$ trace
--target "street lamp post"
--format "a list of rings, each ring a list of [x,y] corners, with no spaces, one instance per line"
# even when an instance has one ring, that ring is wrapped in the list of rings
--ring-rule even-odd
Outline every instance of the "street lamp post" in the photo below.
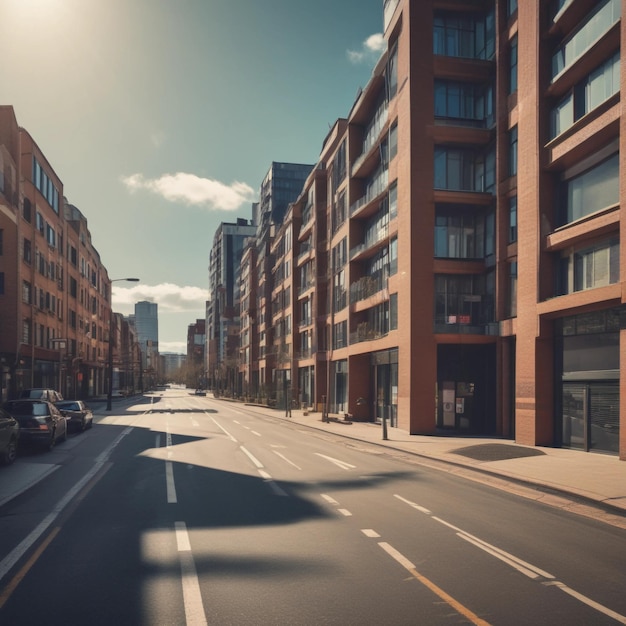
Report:
[[[108,328],[109,341],[108,346],[108,389],[106,410],[111,412],[112,406],[113,380],[113,363],[112,340],[112,319],[113,315],[112,304],[112,289],[111,292],[111,309],[109,317]],[[121,281],[137,282],[141,279],[137,278],[121,278],[119,279],[112,279],[110,283]]]

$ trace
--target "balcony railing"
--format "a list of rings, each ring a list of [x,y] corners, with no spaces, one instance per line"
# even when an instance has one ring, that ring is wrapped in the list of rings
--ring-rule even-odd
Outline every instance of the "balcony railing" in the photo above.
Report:
[[[350,285],[350,303],[353,304],[366,299],[380,292],[386,287],[387,283],[386,277],[382,274],[374,276],[365,276]]]
[[[359,209],[370,202],[379,195],[385,191],[388,185],[388,169],[385,168],[375,177],[368,183],[366,193],[354,203],[350,206],[350,216],[354,215]]]
[[[388,103],[385,101],[376,112],[370,126],[366,129],[366,134],[363,141],[361,154],[354,162],[352,166],[352,172],[356,172],[367,157],[371,149],[378,140],[381,132],[388,120]]]
[[[356,331],[350,334],[350,343],[351,345],[367,341],[379,339],[387,335],[387,333],[367,322],[359,323]]]
[[[302,282],[299,289],[298,294],[301,295],[310,289],[315,286],[315,279],[313,278],[309,278]]]
[[[389,224],[387,223],[377,227],[368,231],[366,235],[365,240],[363,243],[356,246],[350,250],[350,261],[358,255],[379,243],[388,239],[389,237]]]

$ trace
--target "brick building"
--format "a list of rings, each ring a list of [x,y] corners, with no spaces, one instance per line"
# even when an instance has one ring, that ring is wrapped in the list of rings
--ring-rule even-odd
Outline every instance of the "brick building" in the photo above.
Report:
[[[501,435],[529,445],[556,445],[626,456],[621,364],[625,320],[622,304],[626,262],[620,253],[621,185],[619,158],[623,119],[620,109],[622,0],[564,0],[519,4],[514,0],[386,0],[383,4],[385,50],[346,118],[340,118],[324,140],[320,158],[282,222],[275,224],[269,249],[272,266],[250,283],[271,293],[271,344],[258,344],[260,362],[272,353],[276,393],[289,382],[290,393],[306,405],[369,420],[390,419],[390,425],[415,434],[444,433]]]
[[[108,366],[109,328],[120,337],[112,343],[113,370],[118,381],[126,380],[125,387],[134,386],[136,357],[133,336],[111,317],[111,282],[92,240],[85,216],[65,199],[63,185],[51,164],[30,134],[18,125],[13,107],[4,104],[0,108],[0,399],[4,400],[18,394],[22,388],[47,387],[58,389],[67,397],[90,397],[107,394],[108,386]]]

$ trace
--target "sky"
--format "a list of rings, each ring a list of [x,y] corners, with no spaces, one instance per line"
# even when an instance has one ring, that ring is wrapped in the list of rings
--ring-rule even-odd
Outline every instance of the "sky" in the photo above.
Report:
[[[134,312],[134,303],[145,299],[159,304],[159,352],[186,352],[187,326],[204,317],[208,290],[208,259],[218,224],[251,217],[251,203],[257,200],[261,182],[273,161],[316,164],[327,133],[338,118],[347,116],[360,88],[366,85],[382,49],[382,0],[80,0],[0,0],[0,104],[13,105],[18,124],[29,132],[63,183],[65,197],[85,215],[94,245],[111,279],[138,277],[140,282],[114,282],[112,309],[126,315]]]

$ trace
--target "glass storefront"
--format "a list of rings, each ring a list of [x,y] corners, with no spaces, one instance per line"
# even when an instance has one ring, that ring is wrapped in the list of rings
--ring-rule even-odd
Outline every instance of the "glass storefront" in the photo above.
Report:
[[[619,373],[620,311],[613,309],[564,318],[557,324],[557,336],[561,375],[560,408],[557,412],[561,422],[557,427],[559,443],[564,447],[590,451],[596,451],[619,454]]]

